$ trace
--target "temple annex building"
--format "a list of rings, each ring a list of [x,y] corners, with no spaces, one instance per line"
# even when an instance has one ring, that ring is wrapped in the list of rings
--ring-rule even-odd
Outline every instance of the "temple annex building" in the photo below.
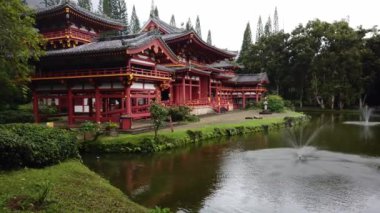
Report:
[[[88,120],[99,122],[118,122],[122,119],[129,119],[129,124],[121,126],[125,129],[130,128],[131,121],[149,117],[149,107],[153,100],[169,106],[178,105],[185,105],[191,107],[196,114],[202,114],[244,108],[248,102],[259,101],[266,90],[263,86],[269,82],[266,73],[243,75],[234,73],[239,67],[232,61],[237,53],[215,47],[205,42],[193,30],[189,31],[172,26],[157,18],[151,18],[147,21],[138,34],[121,36],[103,36],[108,32],[125,30],[126,26],[117,21],[88,11],[69,1],[63,1],[59,5],[37,9],[36,20],[38,29],[47,41],[46,46],[47,53],[36,65],[36,71],[32,78],[31,86],[33,93],[33,102],[35,121],[39,122],[45,115],[41,114],[38,109],[40,105],[55,105],[58,109],[58,114],[49,116],[67,116],[67,121],[69,126],[77,122]]]

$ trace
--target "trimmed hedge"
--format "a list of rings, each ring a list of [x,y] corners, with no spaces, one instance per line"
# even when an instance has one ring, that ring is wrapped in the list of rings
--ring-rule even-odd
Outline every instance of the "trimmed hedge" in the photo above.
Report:
[[[268,98],[268,109],[273,112],[283,112],[285,109],[285,105],[284,101],[282,97],[277,95],[269,95]]]
[[[25,167],[39,168],[55,164],[70,158],[78,158],[79,154],[75,134],[63,129],[52,128],[31,124],[11,124],[7,125],[0,125],[0,169],[11,169]]]
[[[0,124],[17,123],[33,123],[34,121],[34,117],[32,113],[30,112],[23,111],[19,110],[6,110],[4,111],[0,111]]]

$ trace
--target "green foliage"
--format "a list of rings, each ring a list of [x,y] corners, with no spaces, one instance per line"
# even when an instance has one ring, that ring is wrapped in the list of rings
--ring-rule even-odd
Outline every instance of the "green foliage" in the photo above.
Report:
[[[149,213],[171,213],[170,209],[168,208],[163,208],[156,206],[155,208],[150,210]]]
[[[200,38],[202,38],[202,36],[200,22],[199,16],[197,16],[196,20],[195,31]]]
[[[92,132],[94,133],[100,130],[100,128],[99,124],[96,123],[91,121],[87,121],[83,122],[80,126],[79,130],[82,132]],[[107,123],[106,125],[108,125]]]
[[[249,21],[246,26],[246,28],[244,32],[243,40],[241,49],[238,60],[236,61],[241,62],[242,62],[243,58],[247,57],[248,51],[252,44],[252,35],[250,26]]]
[[[50,115],[56,114],[58,111],[57,107],[54,105],[39,105],[38,107],[39,111],[41,114]]]
[[[37,60],[44,53],[41,49],[43,41],[42,37],[34,27],[35,25],[34,12],[19,0],[8,0],[6,1],[0,1],[0,66],[0,106],[8,105],[8,104],[27,96],[28,92],[27,84],[28,85],[30,75],[34,69],[29,60]]]
[[[189,117],[191,117],[190,111],[191,113],[191,108],[190,108],[186,106],[173,106],[175,107],[170,107],[168,113],[170,117],[171,115],[172,121],[176,122],[179,121],[187,121]]]
[[[26,167],[44,167],[50,165],[56,164],[64,160],[71,158],[75,158],[79,156],[76,141],[76,136],[72,133],[62,129],[50,128],[32,124],[13,124],[9,125],[0,125],[0,154],[0,168],[7,169]]]
[[[32,113],[27,111],[15,110],[7,110],[3,111],[0,111],[0,124],[17,123],[33,123],[34,121],[34,117]]]
[[[202,131],[192,130],[187,130],[186,132],[190,139],[190,140],[194,142],[202,140],[203,134],[202,136]]]
[[[117,129],[119,126],[119,124],[114,122],[107,122],[102,124],[104,129],[107,130]]]
[[[284,101],[282,97],[277,95],[269,95],[268,98],[268,109],[273,112],[283,112],[285,110],[285,106]]]
[[[92,4],[91,0],[78,0],[78,5],[81,7],[90,11],[92,10]]]
[[[176,23],[174,15],[174,13],[171,17],[170,24],[171,26],[176,27]]]
[[[153,123],[155,135],[155,139],[157,139],[157,133],[159,128],[164,124],[166,119],[167,119],[169,112],[168,114],[168,109],[164,106],[156,103],[152,103],[149,109]]]
[[[189,18],[186,24],[186,25],[185,29],[188,30],[188,31],[193,29],[192,23],[190,18]]]
[[[133,6],[131,18],[130,25],[131,33],[135,34],[139,32],[141,28],[140,26],[140,22],[135,9],[135,8],[134,4]]]
[[[212,41],[211,32],[209,29],[207,37],[207,43],[210,45],[212,45]]]

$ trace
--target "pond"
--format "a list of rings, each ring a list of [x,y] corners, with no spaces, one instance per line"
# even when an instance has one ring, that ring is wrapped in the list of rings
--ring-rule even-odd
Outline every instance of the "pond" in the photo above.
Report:
[[[358,114],[310,113],[312,120],[306,127],[286,129],[265,134],[257,134],[218,139],[203,145],[188,147],[167,152],[148,155],[127,155],[123,154],[101,155],[86,155],[82,158],[88,167],[107,179],[136,202],[148,207],[169,207],[172,211],[183,212],[379,212],[380,205],[380,125],[371,126],[351,125],[343,122],[360,120]],[[375,114],[371,120],[380,120]]]

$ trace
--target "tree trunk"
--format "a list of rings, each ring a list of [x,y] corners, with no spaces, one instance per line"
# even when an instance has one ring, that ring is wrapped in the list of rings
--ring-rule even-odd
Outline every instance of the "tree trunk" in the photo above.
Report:
[[[299,100],[300,101],[299,106],[301,108],[303,108],[303,89],[301,89],[301,92]]]
[[[340,110],[342,110],[344,106],[344,103],[341,101],[339,101],[339,106]]]
[[[330,107],[333,111],[335,102],[335,97],[333,94],[331,97],[331,105]]]
[[[321,109],[325,109],[325,107],[324,103],[323,98],[319,97],[321,96],[316,96],[316,100],[318,104],[321,108]]]

